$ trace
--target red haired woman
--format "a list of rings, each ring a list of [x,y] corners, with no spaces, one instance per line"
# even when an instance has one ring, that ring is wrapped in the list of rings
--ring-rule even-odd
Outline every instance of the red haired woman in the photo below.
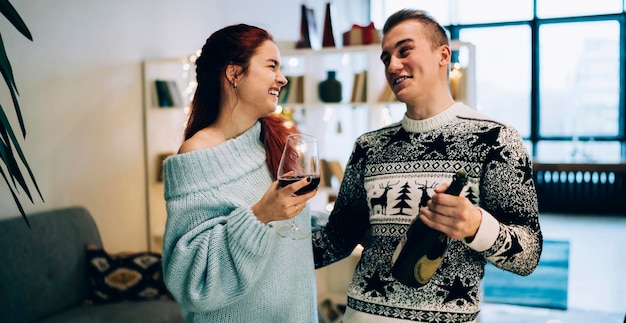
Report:
[[[310,214],[306,202],[315,195],[315,191],[299,196],[292,194],[309,183],[306,178],[281,189],[276,180],[276,170],[287,135],[296,130],[287,126],[274,114],[280,89],[288,82],[280,70],[280,53],[270,34],[261,28],[240,24],[219,29],[208,38],[196,63],[197,87],[192,104],[184,141],[178,153],[164,161],[165,196],[168,214],[163,247],[164,280],[168,289],[181,306],[187,322],[317,322],[314,270],[311,239],[295,240],[280,238],[272,227],[275,222],[295,218],[299,227],[310,230]]]

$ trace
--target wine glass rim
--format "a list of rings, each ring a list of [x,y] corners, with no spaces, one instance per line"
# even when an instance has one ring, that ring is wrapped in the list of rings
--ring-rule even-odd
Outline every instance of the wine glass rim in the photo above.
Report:
[[[295,139],[299,139],[307,141],[317,141],[317,138],[311,135],[303,134],[289,134],[287,138],[288,139],[292,138]]]

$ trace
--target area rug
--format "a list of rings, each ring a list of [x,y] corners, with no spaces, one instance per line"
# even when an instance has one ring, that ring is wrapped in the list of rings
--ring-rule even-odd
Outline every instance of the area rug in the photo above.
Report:
[[[562,309],[567,309],[567,298],[569,255],[569,241],[544,240],[543,249],[539,265],[533,273],[527,276],[520,276],[500,269],[489,263],[485,268],[485,276],[483,282],[483,301],[489,303],[495,303],[549,308]]]

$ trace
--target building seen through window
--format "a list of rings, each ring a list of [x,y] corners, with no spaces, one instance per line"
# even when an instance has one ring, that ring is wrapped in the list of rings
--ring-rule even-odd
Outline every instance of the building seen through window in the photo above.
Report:
[[[624,57],[620,56],[621,48],[626,48],[621,31],[625,29],[626,17],[622,0],[608,0],[597,2],[578,0],[526,0],[508,1],[486,0],[384,0],[371,2],[371,19],[380,29],[390,14],[404,7],[427,10],[450,32],[451,38],[474,44],[476,49],[476,109],[499,120],[513,125],[527,142],[527,146],[534,159],[544,162],[619,162],[626,159],[626,110],[624,102]]]

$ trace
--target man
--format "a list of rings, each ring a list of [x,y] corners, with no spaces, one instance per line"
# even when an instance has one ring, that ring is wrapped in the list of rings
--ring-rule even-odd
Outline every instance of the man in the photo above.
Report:
[[[363,243],[364,248],[350,285],[344,322],[473,322],[478,315],[480,300],[479,287],[487,260],[502,269],[522,275],[531,274],[538,264],[543,240],[538,219],[537,197],[532,176],[531,160],[517,131],[509,126],[493,120],[452,99],[449,88],[448,73],[451,55],[447,33],[432,17],[420,10],[401,10],[388,18],[383,29],[381,60],[384,64],[387,81],[398,99],[406,104],[406,113],[402,121],[361,136],[356,140],[352,154],[348,162],[338,196],[326,227],[313,236],[316,267],[322,267],[348,256],[357,243]],[[418,288],[405,285],[395,280],[391,272],[392,254],[414,217],[453,239],[440,266],[427,284]],[[457,170],[464,170],[469,176],[468,184],[459,196],[443,194]]]

